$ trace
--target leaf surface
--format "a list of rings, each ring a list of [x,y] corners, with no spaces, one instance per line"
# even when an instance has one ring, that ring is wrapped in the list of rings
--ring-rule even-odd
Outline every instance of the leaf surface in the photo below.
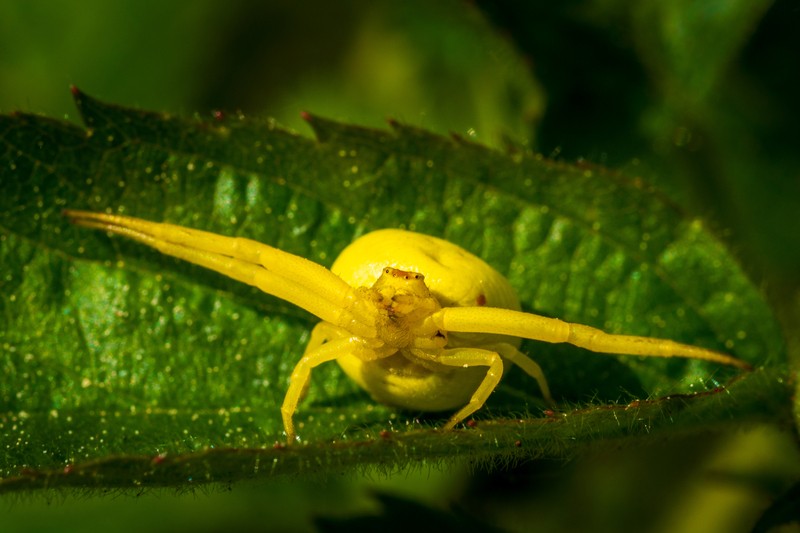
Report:
[[[85,128],[29,114],[0,116],[0,252],[4,269],[0,307],[3,374],[0,384],[1,489],[65,486],[177,485],[378,464],[392,468],[410,461],[459,457],[480,459],[570,455],[596,441],[615,442],[661,431],[710,430],[749,421],[787,418],[790,408],[782,367],[785,357],[780,331],[761,297],[731,256],[700,222],[689,217],[639,179],[589,165],[571,165],[524,153],[501,153],[456,137],[446,138],[393,122],[389,130],[374,130],[308,117],[317,139],[290,133],[271,122],[238,116],[186,119],[108,105],[75,91]],[[374,403],[332,364],[315,369],[311,390],[295,419],[304,445],[284,449],[279,408],[292,370],[315,322],[313,316],[256,290],[122,239],[70,226],[60,213],[65,207],[119,213],[258,240],[329,266],[340,250],[359,235],[378,228],[401,227],[443,237],[479,255],[510,278],[527,310],[621,333],[658,336],[729,352],[764,368],[719,388],[735,376],[735,371],[695,361],[608,357],[566,347],[527,342],[522,348],[541,363],[560,405],[548,418],[534,381],[513,370],[477,417],[479,427],[446,433],[435,430],[442,415],[400,412]]]

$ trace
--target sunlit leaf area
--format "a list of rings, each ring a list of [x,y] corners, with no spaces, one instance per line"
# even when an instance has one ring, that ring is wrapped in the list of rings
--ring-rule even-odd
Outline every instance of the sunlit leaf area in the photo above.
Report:
[[[0,531],[21,531],[218,531],[458,530],[463,531],[790,531],[800,527],[797,364],[800,358],[800,153],[797,149],[798,63],[800,13],[790,1],[558,2],[321,2],[130,2],[11,0],[0,8]],[[280,407],[317,318],[284,300],[124,238],[70,224],[65,208],[125,215],[259,241],[329,267],[348,244],[375,229],[399,228],[443,238],[477,255],[508,279],[524,310],[621,334],[664,338],[729,354],[752,366],[752,371],[705,361],[597,354],[568,345],[525,340],[519,349],[540,364],[555,400],[547,403],[534,379],[512,366],[484,406],[449,432],[442,429],[451,413],[401,409],[376,402],[333,362],[318,366],[294,418],[299,439],[288,445]]]

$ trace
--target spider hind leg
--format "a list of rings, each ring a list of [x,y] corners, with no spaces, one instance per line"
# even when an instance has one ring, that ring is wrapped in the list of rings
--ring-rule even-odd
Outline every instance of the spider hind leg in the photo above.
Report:
[[[499,383],[503,375],[503,361],[500,355],[496,352],[480,348],[455,348],[446,350],[435,361],[446,366],[460,367],[487,366],[488,368],[486,376],[472,395],[468,403],[449,418],[443,427],[444,430],[449,430],[482,407]]]

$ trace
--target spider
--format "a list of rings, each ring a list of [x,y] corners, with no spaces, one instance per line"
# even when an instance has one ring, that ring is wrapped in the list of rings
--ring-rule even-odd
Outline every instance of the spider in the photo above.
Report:
[[[292,418],[310,382],[311,370],[321,364],[336,360],[345,373],[377,401],[402,408],[432,412],[456,410],[442,428],[447,431],[481,408],[498,384],[510,363],[518,366],[537,382],[545,401],[553,402],[547,382],[539,365],[518,349],[523,338],[552,343],[569,343],[594,352],[647,356],[696,358],[750,370],[746,362],[705,348],[649,337],[608,334],[595,328],[523,312],[511,284],[487,263],[457,245],[435,237],[397,229],[376,230],[357,239],[342,251],[330,270],[311,261],[246,238],[233,238],[170,224],[152,222],[131,217],[65,209],[64,214],[72,223],[129,237],[167,254],[192,262],[248,284],[302,308],[321,319],[312,331],[307,348],[292,372],[281,410],[287,442],[292,443],[298,439]]]

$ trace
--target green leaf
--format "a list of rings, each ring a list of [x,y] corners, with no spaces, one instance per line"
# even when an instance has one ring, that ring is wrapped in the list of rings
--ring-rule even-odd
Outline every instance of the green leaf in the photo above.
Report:
[[[86,128],[27,114],[0,116],[0,251],[5,276],[0,278],[3,364],[0,386],[1,490],[62,486],[126,487],[188,484],[292,473],[317,473],[373,463],[397,468],[409,461],[569,456],[596,441],[620,442],[663,432],[724,428],[754,420],[783,420],[791,415],[781,333],[762,299],[729,254],[699,221],[690,218],[640,181],[600,167],[567,165],[524,153],[505,154],[456,138],[446,138],[394,122],[386,131],[349,126],[309,116],[317,141],[288,132],[271,122],[235,116],[191,120],[108,105],[74,91]],[[529,342],[522,347],[542,364],[561,407],[556,413],[544,411],[534,382],[514,370],[477,416],[477,428],[437,432],[442,415],[400,412],[374,403],[332,364],[315,369],[309,394],[295,419],[304,444],[284,448],[279,406],[315,319],[290,305],[211,272],[158,254],[133,242],[70,226],[60,213],[64,207],[121,213],[256,239],[328,266],[353,238],[379,227],[401,227],[444,237],[483,257],[512,280],[527,310],[625,333],[664,337],[730,352],[763,368],[720,388],[737,372],[696,361],[607,357],[568,347]]]

